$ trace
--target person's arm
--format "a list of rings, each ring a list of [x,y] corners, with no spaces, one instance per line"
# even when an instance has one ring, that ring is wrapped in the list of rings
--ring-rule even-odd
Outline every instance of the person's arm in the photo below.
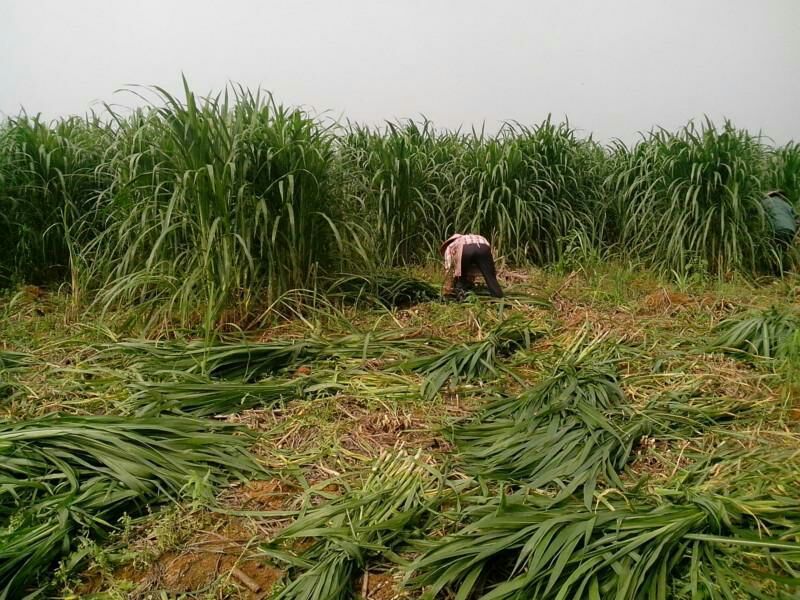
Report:
[[[454,279],[452,271],[446,271],[444,280],[442,288],[442,295],[447,296],[453,294],[454,290]]]

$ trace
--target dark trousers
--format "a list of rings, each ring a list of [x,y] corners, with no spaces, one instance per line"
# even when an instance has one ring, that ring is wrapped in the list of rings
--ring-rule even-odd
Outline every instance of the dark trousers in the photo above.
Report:
[[[477,267],[480,271],[492,296],[499,298],[503,298],[503,293],[497,281],[494,262],[490,247],[484,244],[467,244],[462,248],[461,267],[462,274],[467,273]],[[471,281],[464,277],[455,277],[454,286],[457,293],[461,294],[472,287]]]

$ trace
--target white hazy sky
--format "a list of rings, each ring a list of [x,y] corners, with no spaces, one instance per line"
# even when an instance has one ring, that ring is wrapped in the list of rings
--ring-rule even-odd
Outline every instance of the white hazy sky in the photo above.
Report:
[[[102,101],[133,105],[134,97],[113,93],[127,84],[155,84],[178,91],[182,71],[196,92],[218,90],[231,81],[269,90],[282,102],[364,122],[425,115],[442,127],[481,125],[493,130],[502,119],[534,124],[551,113],[556,117],[568,116],[573,125],[604,140],[616,137],[629,141],[655,124],[673,128],[706,114],[717,120],[729,116],[737,125],[766,134],[779,143],[800,139],[800,0],[280,0],[157,0],[0,0],[0,112],[14,116],[23,108],[50,116],[85,112]]]

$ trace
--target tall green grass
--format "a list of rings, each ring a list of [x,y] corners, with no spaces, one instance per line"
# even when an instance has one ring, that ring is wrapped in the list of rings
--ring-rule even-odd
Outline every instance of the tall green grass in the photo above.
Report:
[[[86,279],[99,288],[97,300],[105,309],[114,306],[147,306],[153,321],[176,319],[181,325],[196,325],[209,332],[228,317],[241,320],[289,290],[313,287],[317,270],[330,266],[338,254],[330,214],[336,206],[330,202],[329,184],[332,143],[330,132],[304,113],[277,105],[272,98],[240,89],[209,98],[198,98],[185,84],[185,96],[182,100],[158,88],[154,105],[128,119],[117,119],[118,129],[105,161],[112,183],[98,198],[98,210],[105,214],[105,231],[84,249]]]
[[[365,250],[369,249],[379,264],[397,265],[423,261],[435,255],[439,242],[454,232],[478,232],[492,239],[498,250],[518,263],[532,261],[541,264],[559,258],[566,244],[575,237],[595,241],[602,229],[604,213],[600,204],[605,158],[602,148],[590,139],[582,139],[567,123],[557,124],[548,119],[532,128],[510,123],[494,136],[474,131],[469,134],[436,130],[428,121],[391,124],[384,130],[353,127],[341,143],[342,167],[350,172],[344,179],[344,188],[351,207],[364,214],[369,225],[361,230]]]
[[[769,174],[770,178],[770,188],[781,190],[797,209],[800,209],[800,142],[793,142],[777,148],[771,154]]]
[[[720,274],[731,272],[753,273],[770,265],[776,259],[771,252],[769,226],[760,200],[769,186],[767,150],[761,139],[726,122],[720,128],[708,121],[699,127],[691,123],[676,133],[660,130],[652,132],[630,149],[620,145],[616,147],[607,184],[611,198],[611,220],[615,229],[614,240],[627,252],[643,258],[666,270],[681,274],[695,270]]]
[[[555,124],[549,119],[531,128],[509,123],[494,137],[466,137],[465,151],[459,155],[454,174],[453,206],[450,215],[455,229],[460,232],[479,232],[492,239],[500,251],[517,263],[531,262],[542,264],[559,259],[570,239],[579,238],[595,241],[603,226],[603,211],[600,202],[605,157],[602,149],[590,139],[581,139],[567,123]]]
[[[773,243],[761,199],[768,189],[781,188],[796,205],[800,200],[800,151],[794,142],[778,149],[729,123],[689,125],[676,132],[655,130],[629,149],[621,144],[605,148],[566,124],[547,120],[531,127],[509,123],[496,134],[440,130],[427,121],[401,121],[381,128],[327,124],[314,115],[277,104],[270,95],[235,87],[212,97],[198,97],[185,82],[181,97],[161,89],[135,90],[149,101],[146,107],[124,114],[109,108],[104,117],[66,118],[49,123],[23,115],[0,126],[0,285],[70,281],[76,299],[92,301],[105,310],[134,307],[143,329],[193,328],[211,334],[231,324],[244,328],[258,324],[270,307],[322,294],[345,273],[372,278],[390,268],[438,261],[439,242],[454,232],[479,232],[491,240],[499,257],[509,264],[574,264],[588,257],[630,255],[682,277],[691,272],[754,275],[781,265],[785,258]]]
[[[73,236],[83,233],[90,238],[93,234],[93,197],[106,183],[102,175],[103,153],[109,138],[109,128],[96,117],[71,117],[49,123],[36,116],[23,115],[0,124],[0,288],[15,282],[40,284],[65,280],[70,274],[70,232]]]
[[[353,125],[340,140],[339,149],[342,200],[353,219],[350,225],[359,255],[365,263],[380,267],[397,266],[421,262],[433,255],[448,231],[449,217],[447,210],[451,188],[451,163],[463,147],[460,135],[437,131],[429,121],[401,123],[389,123],[384,130]]]

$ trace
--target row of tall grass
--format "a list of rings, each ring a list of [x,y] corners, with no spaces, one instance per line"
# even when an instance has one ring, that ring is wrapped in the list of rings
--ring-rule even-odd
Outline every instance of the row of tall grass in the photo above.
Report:
[[[184,82],[183,98],[159,88],[142,92],[150,101],[146,107],[124,113],[109,107],[105,115],[45,121],[25,115],[9,119],[0,127],[0,287],[16,283],[69,283],[74,297],[106,307],[139,306],[151,324],[175,322],[210,329],[225,321],[243,323],[293,290],[320,288],[333,275],[423,263],[435,258],[440,241],[455,231],[479,232],[488,237],[508,264],[547,264],[588,255],[631,257],[668,272],[701,271],[719,275],[773,271],[786,259],[774,245],[760,200],[768,189],[783,188],[794,203],[800,202],[800,144],[775,148],[765,139],[730,124],[690,124],[676,132],[653,130],[630,148],[620,143],[605,147],[566,124],[547,120],[533,128],[510,122],[496,134],[440,130],[427,121],[393,123],[381,128],[336,124],[275,102],[271,96],[236,87],[212,97],[197,97]]]

